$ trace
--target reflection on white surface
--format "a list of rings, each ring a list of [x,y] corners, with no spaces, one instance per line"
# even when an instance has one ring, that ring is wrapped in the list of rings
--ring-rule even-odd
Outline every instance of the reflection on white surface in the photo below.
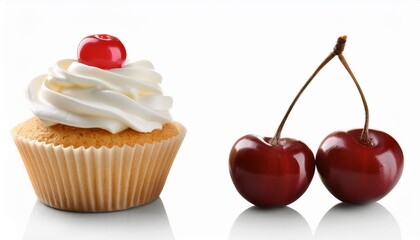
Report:
[[[369,240],[375,239],[388,240],[396,240],[401,239],[401,234],[398,222],[395,219],[389,211],[379,203],[373,203],[368,205],[358,206],[341,203],[331,208],[324,216],[318,226],[315,235],[316,240],[348,239]]]
[[[238,216],[232,227],[229,238],[231,240],[242,239],[240,240],[252,239],[256,239],[260,240],[265,239],[275,239],[302,240],[313,239],[311,230],[309,225],[301,214],[289,207],[285,207],[277,209],[262,209],[254,206],[247,209]]]
[[[38,201],[34,207],[25,232],[23,240],[52,239],[75,239],[82,240],[101,239],[101,240],[112,239],[174,239],[173,233],[162,202],[160,198],[155,201],[147,205],[123,211],[106,213],[75,213],[56,210],[46,206]]]

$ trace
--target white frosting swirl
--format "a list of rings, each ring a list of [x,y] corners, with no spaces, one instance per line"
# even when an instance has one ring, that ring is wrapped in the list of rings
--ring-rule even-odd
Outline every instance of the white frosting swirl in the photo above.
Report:
[[[105,70],[80,63],[76,60],[66,59],[57,62],[55,66],[50,69],[48,74],[40,76],[32,80],[27,89],[27,96],[33,112],[45,125],[50,126],[60,123],[65,125],[83,128],[102,128],[112,133],[116,133],[129,128],[141,132],[149,132],[155,129],[161,129],[163,124],[172,120],[169,110],[172,106],[172,97],[163,96],[160,86],[162,79],[150,62],[143,60],[128,64],[120,68]]]

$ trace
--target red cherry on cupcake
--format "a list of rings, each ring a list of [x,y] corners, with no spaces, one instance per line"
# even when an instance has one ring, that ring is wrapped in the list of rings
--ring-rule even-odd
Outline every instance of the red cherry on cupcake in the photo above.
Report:
[[[272,138],[253,135],[246,135],[236,141],[231,150],[229,157],[229,169],[232,180],[238,192],[247,200],[253,204],[262,207],[278,207],[287,205],[295,201],[302,196],[309,186],[312,180],[315,169],[315,164],[314,155],[307,145],[300,141],[289,138],[281,138],[281,132],[286,121],[290,113],[300,96],[316,75],[337,53],[341,51],[343,41],[339,39],[334,49],[321,64],[307,81],[298,93],[287,111],[275,134]]]
[[[117,38],[113,36],[106,34],[96,34],[85,37],[79,44],[78,49],[78,60],[79,62],[87,65],[104,69],[121,68],[126,59],[126,50],[124,46],[121,41]]]
[[[369,113],[367,103],[361,88],[342,53],[338,53],[338,57],[352,78],[361,96],[365,111],[365,124],[363,129],[356,129],[345,132],[341,131],[332,133],[325,138],[318,149],[316,156],[316,166],[323,183],[330,192],[338,199],[346,203],[361,204],[379,200],[390,192],[398,182],[402,173],[403,167],[403,153],[401,148],[396,140],[385,132],[374,130],[369,130],[368,126],[369,120]]]

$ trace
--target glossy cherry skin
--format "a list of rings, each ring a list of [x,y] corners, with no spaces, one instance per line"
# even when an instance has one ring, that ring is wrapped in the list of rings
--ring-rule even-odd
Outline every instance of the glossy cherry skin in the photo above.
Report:
[[[288,138],[281,139],[281,144],[270,144],[270,138],[264,138],[253,135],[246,135],[239,139],[232,147],[229,158],[229,169],[232,180],[238,192],[248,201],[254,205],[267,208],[285,206],[297,200],[307,189],[313,177],[315,169],[315,165],[314,156],[312,152],[305,144],[300,141]]]
[[[113,36],[105,34],[98,34],[85,37],[79,44],[78,49],[78,62],[91,66],[97,67],[103,69],[121,68],[126,59],[126,50],[124,46],[121,41],[117,38]]]
[[[367,203],[381,199],[391,191],[397,183],[402,173],[404,163],[402,150],[397,141],[385,132],[374,130],[369,130],[369,135],[372,142],[370,145],[360,143],[361,129],[356,129],[345,132],[341,131],[332,133],[324,139],[319,148],[316,155],[316,164],[318,172],[323,183],[326,187],[335,197],[343,202],[355,204],[362,204]]]

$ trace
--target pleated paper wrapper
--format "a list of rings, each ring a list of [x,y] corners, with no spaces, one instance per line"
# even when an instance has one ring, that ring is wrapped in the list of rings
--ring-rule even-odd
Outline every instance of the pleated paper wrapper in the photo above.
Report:
[[[174,159],[186,134],[186,130],[181,126],[179,135],[165,141],[131,147],[126,145],[122,147],[80,148],[57,146],[13,136],[18,149],[21,155],[36,194],[41,202],[54,208],[70,211],[85,212],[102,212],[122,210],[146,204],[158,198],[163,188]]]

